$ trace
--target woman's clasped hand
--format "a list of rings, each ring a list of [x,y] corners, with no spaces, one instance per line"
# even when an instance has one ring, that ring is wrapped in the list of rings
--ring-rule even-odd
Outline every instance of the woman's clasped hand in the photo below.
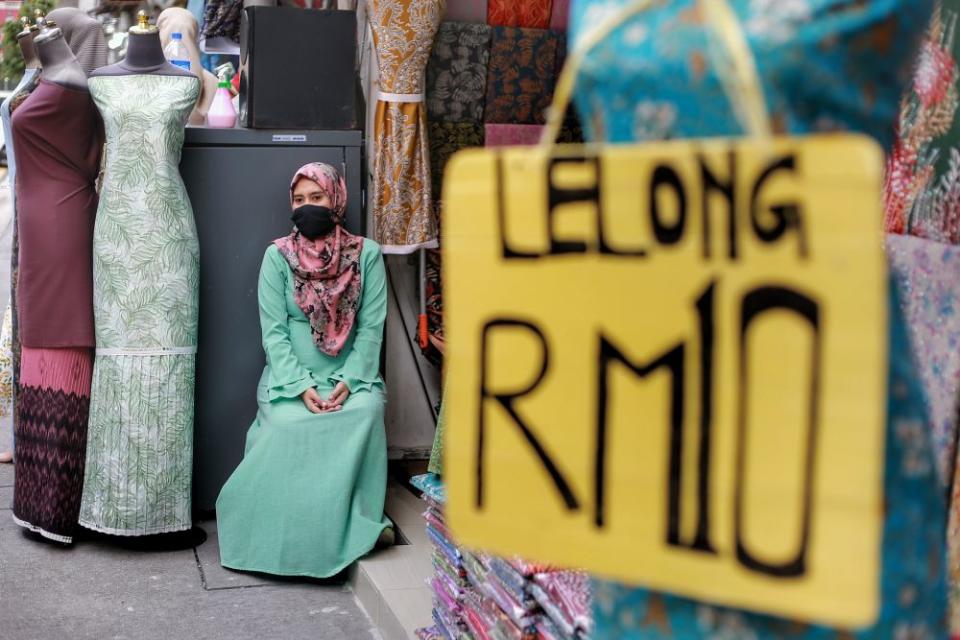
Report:
[[[327,413],[341,410],[344,403],[349,396],[350,391],[345,383],[339,382],[336,386],[328,398],[324,399],[319,393],[316,388],[310,388],[303,393],[301,397],[307,409],[313,413],[318,414]]]

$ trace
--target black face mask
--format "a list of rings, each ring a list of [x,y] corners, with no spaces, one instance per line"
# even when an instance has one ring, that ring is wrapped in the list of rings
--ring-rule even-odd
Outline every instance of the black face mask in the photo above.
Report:
[[[296,208],[293,213],[292,219],[301,234],[310,240],[314,240],[330,233],[337,226],[337,217],[329,207],[306,204]]]

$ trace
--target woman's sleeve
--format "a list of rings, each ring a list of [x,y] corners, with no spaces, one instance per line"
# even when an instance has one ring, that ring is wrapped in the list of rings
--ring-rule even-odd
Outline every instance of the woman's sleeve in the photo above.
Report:
[[[308,370],[303,367],[293,351],[290,337],[286,304],[286,289],[288,284],[283,272],[286,266],[278,252],[271,247],[266,253],[261,268],[258,287],[258,296],[263,346],[270,371],[268,382],[268,397],[271,402],[281,399],[298,397],[306,390],[316,386]]]
[[[382,340],[387,307],[386,274],[382,256],[379,250],[370,250],[365,252],[361,303],[357,316],[355,328],[356,334],[351,351],[342,368],[331,376],[330,380],[336,382],[344,382],[352,394],[358,391],[369,391],[379,378]]]

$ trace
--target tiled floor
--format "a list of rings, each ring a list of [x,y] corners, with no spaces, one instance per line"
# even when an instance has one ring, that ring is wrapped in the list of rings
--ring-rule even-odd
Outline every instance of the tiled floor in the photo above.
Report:
[[[422,516],[425,506],[419,499],[399,484],[391,483],[388,489],[387,511],[410,544],[397,546],[360,561],[351,575],[350,582],[357,598],[378,627],[385,640],[408,640],[415,638],[414,630],[431,624],[431,590],[426,584],[432,573],[430,546]]]
[[[380,634],[359,607],[348,585],[341,582],[294,581],[229,571],[219,565],[215,521],[200,523],[210,537],[196,548],[135,550],[102,538],[85,539],[68,548],[43,542],[14,525],[9,510],[14,481],[14,467],[0,464],[0,637],[4,640],[45,640],[67,638],[82,640],[164,640],[190,638],[209,640],[300,640],[308,637],[329,640],[379,640]],[[0,448],[5,444],[7,424],[0,422]]]

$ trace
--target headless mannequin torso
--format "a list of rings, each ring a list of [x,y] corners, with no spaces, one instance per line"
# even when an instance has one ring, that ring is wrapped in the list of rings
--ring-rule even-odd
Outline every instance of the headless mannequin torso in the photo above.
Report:
[[[168,76],[185,76],[197,78],[194,74],[187,70],[172,64],[167,61],[164,55],[158,29],[147,23],[145,14],[141,12],[139,25],[130,29],[129,33],[126,57],[121,62],[94,71],[91,77],[137,75],[142,74]]]
[[[40,67],[40,63],[34,43],[34,38],[36,31],[25,25],[25,29],[17,35],[18,43],[25,62],[26,69],[36,69]]]
[[[44,29],[35,37],[34,41],[43,71],[43,79],[70,89],[79,90],[87,90],[87,80],[86,75],[66,42],[60,29],[55,27]]]

